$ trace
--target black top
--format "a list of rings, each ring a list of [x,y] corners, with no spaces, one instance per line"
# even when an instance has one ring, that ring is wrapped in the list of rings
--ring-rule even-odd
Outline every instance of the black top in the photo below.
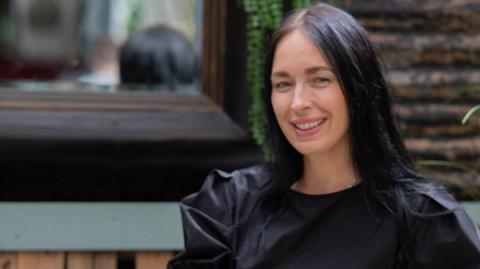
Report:
[[[321,195],[309,195],[291,190],[288,193],[288,203],[284,212],[270,224],[260,240],[245,240],[246,227],[262,227],[257,218],[248,218],[246,226],[232,226],[238,219],[249,214],[257,197],[258,190],[269,178],[265,168],[258,166],[229,173],[216,170],[209,175],[200,191],[183,199],[181,205],[185,242],[185,250],[169,262],[168,269],[193,268],[225,269],[270,268],[315,269],[319,268],[336,269],[394,269],[397,247],[398,225],[395,216],[377,202],[366,202],[362,183],[352,188],[333,193]],[[473,223],[452,196],[441,190],[427,195],[418,193],[419,208],[421,212],[431,216],[415,217],[408,229],[415,243],[412,256],[409,263],[401,268],[414,269],[480,269],[480,239]],[[434,216],[445,209],[452,210],[448,213]]]

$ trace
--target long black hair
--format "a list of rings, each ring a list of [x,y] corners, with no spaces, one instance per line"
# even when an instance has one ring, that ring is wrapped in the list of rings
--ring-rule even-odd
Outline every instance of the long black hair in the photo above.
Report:
[[[271,101],[271,74],[274,55],[277,44],[284,36],[293,31],[300,31],[312,41],[332,68],[340,82],[349,112],[349,137],[354,168],[364,184],[364,196],[372,198],[378,201],[394,214],[403,215],[414,214],[416,205],[411,203],[408,197],[409,193],[426,193],[437,187],[423,179],[416,171],[396,126],[392,111],[392,100],[383,73],[382,65],[376,48],[368,38],[368,32],[349,14],[339,9],[326,4],[318,4],[306,9],[298,11],[288,16],[281,25],[272,35],[267,52],[265,71],[264,107],[266,111],[268,140],[271,146],[271,171],[273,178],[266,187],[263,206],[270,207],[266,211],[270,218],[280,211],[282,200],[293,182],[301,178],[303,171],[303,157],[289,143],[283,134],[276,120]]]

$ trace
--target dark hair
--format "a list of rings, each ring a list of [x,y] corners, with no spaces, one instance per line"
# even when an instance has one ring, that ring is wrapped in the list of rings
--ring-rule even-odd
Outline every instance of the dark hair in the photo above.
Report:
[[[397,130],[391,110],[392,103],[387,84],[382,73],[382,67],[375,46],[369,41],[367,31],[349,14],[339,9],[326,4],[317,4],[307,9],[301,10],[288,16],[280,27],[273,33],[266,56],[264,102],[267,121],[267,134],[271,147],[271,166],[273,179],[269,183],[264,191],[263,207],[267,207],[268,218],[274,217],[273,210],[278,214],[286,192],[294,181],[301,178],[303,171],[303,157],[287,141],[276,120],[270,98],[272,85],[270,78],[275,50],[278,42],[286,35],[295,30],[302,31],[317,47],[334,71],[340,82],[346,100],[350,118],[349,137],[351,144],[352,158],[357,173],[362,179],[364,186],[364,196],[368,202],[370,197],[378,201],[394,214],[403,215],[415,214],[415,204],[409,204],[408,194],[412,193],[426,193],[436,187],[423,179],[415,170],[406,148]]]
[[[192,45],[183,34],[165,25],[156,25],[134,33],[129,38],[121,47],[120,52],[120,75],[122,83],[143,83],[152,85],[157,84],[165,84],[168,88],[173,90],[180,84],[188,84],[194,82],[196,75],[196,64],[193,47]]]

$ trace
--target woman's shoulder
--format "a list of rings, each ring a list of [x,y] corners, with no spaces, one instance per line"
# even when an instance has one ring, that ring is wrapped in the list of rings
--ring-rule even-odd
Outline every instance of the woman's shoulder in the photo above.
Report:
[[[270,175],[268,165],[263,164],[240,169],[230,172],[226,172],[221,170],[215,169],[209,173],[199,191],[186,197],[181,201],[181,205],[184,210],[188,210],[192,209],[199,210],[215,218],[229,223],[234,222],[240,216],[249,211],[256,202],[259,194],[264,186],[269,182]]]
[[[399,186],[400,192],[403,194],[401,195],[403,201],[399,201],[400,203],[405,202],[411,211],[425,215],[435,214],[445,212],[452,212],[461,209],[461,206],[454,196],[449,191],[445,186],[439,184],[431,180],[424,179],[420,180],[413,180]]]
[[[408,226],[409,234],[414,235],[406,242],[410,242],[410,258],[411,268],[434,268],[438,269],[449,268],[478,268],[480,265],[480,239],[475,225],[466,213],[460,204],[448,190],[437,185],[429,184],[410,192],[406,197],[412,207],[412,220]],[[463,249],[460,254],[457,249]]]
[[[264,164],[261,164],[232,171],[233,172],[227,172],[217,169],[212,170],[207,177],[202,187],[203,190],[205,187],[214,186],[211,190],[215,191],[216,190],[215,186],[222,187],[226,187],[230,188],[232,192],[237,194],[248,193],[254,193],[260,190],[268,183],[271,176],[270,170],[268,165]]]
[[[418,201],[419,211],[428,214],[430,213],[433,214],[439,213],[447,211],[452,212],[461,209],[461,207],[459,203],[453,195],[444,187],[432,184],[427,190],[423,192],[419,192],[412,194],[412,198]]]

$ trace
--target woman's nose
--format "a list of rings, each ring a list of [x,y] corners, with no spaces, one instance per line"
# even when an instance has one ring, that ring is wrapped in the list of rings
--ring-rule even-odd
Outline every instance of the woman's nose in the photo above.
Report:
[[[296,112],[301,112],[305,110],[307,110],[312,107],[313,103],[312,102],[312,97],[310,91],[307,87],[300,85],[298,85],[294,90],[293,99],[291,105],[292,110]]]

